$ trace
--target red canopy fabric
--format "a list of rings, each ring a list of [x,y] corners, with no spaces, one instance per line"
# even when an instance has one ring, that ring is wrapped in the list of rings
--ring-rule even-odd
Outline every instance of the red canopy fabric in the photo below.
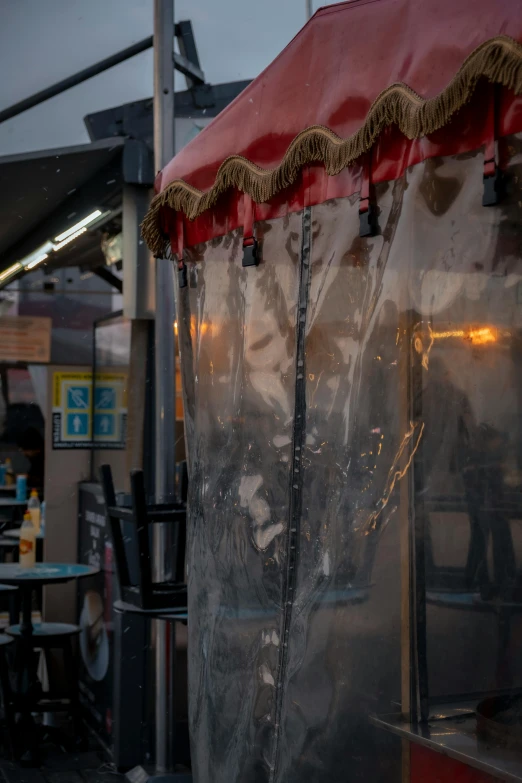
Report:
[[[164,168],[157,180],[157,192],[165,194],[161,207],[163,228],[172,236],[176,231],[172,210],[165,209],[166,204],[191,215],[182,197],[167,199],[166,194],[181,179],[188,199],[192,188],[205,193],[213,188],[221,165],[230,156],[243,156],[246,173],[250,161],[257,177],[260,169],[277,169],[296,137],[310,126],[323,126],[345,141],[364,126],[373,103],[382,91],[397,82],[407,86],[417,95],[408,97],[414,109],[417,98],[430,100],[447,89],[467,58],[488,41],[501,35],[522,43],[522,0],[354,0],[321,9],[276,59],[251,85]],[[424,137],[407,139],[396,127],[391,111],[391,123],[372,144],[372,181],[398,178],[406,166],[433,155],[450,154],[479,147],[487,141],[487,84],[473,86],[474,95],[465,110],[448,114],[444,122],[453,124]],[[283,183],[286,193],[269,197],[270,205],[256,208],[256,219],[272,216],[335,196],[353,193],[360,187],[360,165],[356,164],[333,177],[326,177],[317,157],[302,162],[308,169],[308,179]],[[494,68],[499,52],[491,53],[492,66],[485,77],[512,87],[497,94],[496,137],[522,131],[522,101],[514,95],[522,89],[522,49],[514,43],[498,80]],[[192,222],[184,221],[184,243],[189,244],[219,235],[242,223],[241,200],[236,192],[221,196],[209,211]]]

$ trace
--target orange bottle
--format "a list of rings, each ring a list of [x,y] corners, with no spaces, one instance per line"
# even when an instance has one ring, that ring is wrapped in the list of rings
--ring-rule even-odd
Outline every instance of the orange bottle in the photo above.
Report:
[[[36,552],[36,532],[32,520],[31,513],[27,510],[24,515],[24,520],[20,530],[19,559],[20,566],[24,568],[31,568],[35,566]]]

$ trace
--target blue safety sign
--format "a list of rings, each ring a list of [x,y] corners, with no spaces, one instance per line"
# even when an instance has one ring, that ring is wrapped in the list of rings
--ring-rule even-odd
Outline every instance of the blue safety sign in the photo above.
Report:
[[[90,422],[88,413],[76,413],[67,413],[66,422],[66,436],[69,438],[76,439],[82,437],[88,437],[89,433],[89,428]]]
[[[126,434],[127,404],[126,393],[127,377],[126,373],[97,373],[93,391],[92,374],[87,372],[55,372],[53,378],[53,449],[102,448],[120,449],[125,447]]]
[[[104,386],[95,388],[95,410],[115,410],[117,396],[116,389],[112,386]]]
[[[94,418],[94,434],[96,440],[112,437],[115,435],[116,427],[116,418],[114,413],[95,413]]]
[[[78,410],[90,410],[90,402],[91,384],[87,383],[83,385],[75,385],[67,388],[67,408],[71,410],[73,409]]]

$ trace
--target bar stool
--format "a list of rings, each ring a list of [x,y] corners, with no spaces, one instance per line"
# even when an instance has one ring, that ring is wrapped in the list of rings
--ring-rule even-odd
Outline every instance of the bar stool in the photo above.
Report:
[[[185,506],[178,502],[159,504],[147,504],[143,472],[136,470],[131,472],[131,485],[132,507],[117,506],[110,465],[103,465],[100,470],[101,481],[112,540],[121,598],[124,602],[145,610],[156,610],[186,608],[186,588],[184,576],[185,558],[186,512]],[[178,540],[175,569],[175,579],[162,582],[154,582],[152,576],[152,561],[150,548],[151,532],[150,526],[159,523],[167,523],[175,526]],[[127,526],[131,532],[130,540],[124,534],[122,527],[124,522],[131,523]]]
[[[59,692],[51,686],[49,691],[43,691],[37,680],[38,691],[25,694],[21,678],[23,674],[21,668],[18,672],[17,692],[11,695],[13,708],[21,707],[25,699],[29,699],[32,713],[66,712],[72,717],[74,734],[72,741],[68,742],[61,731],[45,727],[46,734],[59,733],[59,744],[68,745],[71,749],[81,746],[85,740],[81,718],[81,711],[79,699],[78,674],[77,658],[74,651],[74,640],[80,633],[80,626],[63,623],[44,622],[33,625],[32,642],[33,651],[39,650],[43,652],[48,674],[52,670],[50,654],[52,650],[61,650],[66,678],[66,689],[64,693]],[[12,641],[16,641],[18,646],[22,643],[20,623],[5,628],[5,637]]]
[[[14,642],[13,638],[4,634],[0,634],[0,685],[4,715],[6,742],[4,742],[4,747],[11,759],[15,757],[15,716],[13,700],[13,695],[10,682],[9,671],[9,666],[7,658],[7,650]]]
[[[100,470],[100,474],[106,508],[107,519],[110,527],[121,600],[114,602],[114,609],[121,613],[138,614],[148,619],[168,622],[171,628],[171,650],[175,647],[174,626],[177,621],[187,622],[187,590],[184,577],[185,565],[186,511],[184,503],[147,504],[143,471],[131,471],[131,489],[132,507],[117,506],[110,465],[103,465]],[[150,526],[156,523],[168,523],[176,526],[177,542],[174,579],[161,582],[153,581],[150,546],[151,532]],[[191,774],[167,773],[148,774],[140,765],[127,773],[126,778],[130,783],[191,783]],[[163,715],[161,727],[156,726],[156,731],[168,725],[168,715]],[[130,535],[125,535],[122,526],[125,522]],[[175,679],[171,671],[170,683]]]

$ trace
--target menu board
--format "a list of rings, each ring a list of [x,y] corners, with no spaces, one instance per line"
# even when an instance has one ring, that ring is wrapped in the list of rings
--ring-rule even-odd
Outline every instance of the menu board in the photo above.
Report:
[[[80,493],[79,524],[79,562],[100,569],[99,574],[78,582],[78,606],[80,633],[80,698],[92,725],[106,743],[110,744],[112,735],[113,709],[113,583],[114,576],[112,545],[107,529],[103,498],[100,487],[94,484],[83,484]]]
[[[80,627],[80,667],[79,680],[80,698],[90,725],[111,753],[116,766],[129,769],[143,763],[150,751],[149,736],[142,730],[149,705],[145,700],[149,690],[145,685],[150,642],[150,621],[138,615],[117,613],[112,606],[118,597],[114,558],[109,526],[106,521],[104,501],[100,484],[85,481],[79,485],[78,540],[79,544],[78,561],[101,569],[97,576],[78,581],[78,623]]]
[[[50,362],[52,319],[47,317],[0,316],[0,362],[46,363]]]

